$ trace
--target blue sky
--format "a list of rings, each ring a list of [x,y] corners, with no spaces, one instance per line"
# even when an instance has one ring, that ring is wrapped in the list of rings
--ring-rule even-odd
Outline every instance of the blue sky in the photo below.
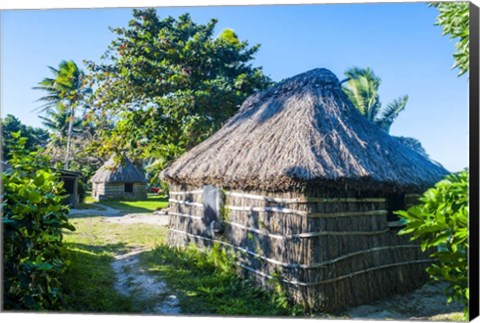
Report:
[[[441,163],[450,171],[456,171],[468,166],[468,76],[457,77],[458,70],[450,70],[453,63],[454,42],[441,35],[441,28],[434,25],[437,10],[422,3],[378,3],[374,4],[339,4],[247,6],[173,7],[157,8],[161,17],[176,16],[188,11],[196,23],[206,23],[211,18],[218,18],[217,33],[226,28],[232,28],[241,39],[261,46],[252,65],[263,67],[264,73],[276,81],[318,67],[328,68],[342,80],[345,69],[354,66],[372,68],[381,79],[380,94],[381,101],[385,105],[401,95],[409,94],[409,102],[392,127],[390,134],[418,138],[431,158]],[[39,106],[37,99],[42,96],[41,91],[31,89],[45,77],[50,76],[47,66],[57,66],[62,59],[71,59],[83,65],[84,59],[98,61],[114,36],[107,27],[125,26],[131,17],[131,9],[57,9],[53,10],[5,10],[1,12],[1,99],[2,115],[13,114],[29,125],[40,126],[41,122],[34,109]]]

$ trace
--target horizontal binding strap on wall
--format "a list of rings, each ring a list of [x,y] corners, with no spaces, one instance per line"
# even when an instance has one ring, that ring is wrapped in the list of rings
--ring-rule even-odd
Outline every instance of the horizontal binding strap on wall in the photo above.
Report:
[[[197,207],[202,208],[204,207],[202,203],[188,201],[172,199],[170,199],[167,201],[174,203]]]
[[[309,232],[292,235],[285,235],[285,236],[277,234],[273,234],[266,231],[259,230],[251,227],[244,226],[244,225],[233,222],[224,221],[224,223],[250,231],[277,239],[285,239],[306,238],[324,236],[336,235],[340,236],[359,235],[376,235],[385,233],[390,231],[387,229],[379,231],[329,231],[313,232]]]
[[[219,243],[225,246],[231,247],[240,251],[245,252],[254,256],[275,264],[290,268],[295,268],[297,267],[305,269],[317,268],[343,260],[353,256],[359,255],[365,253],[387,249],[412,248],[418,248],[420,245],[407,245],[391,246],[379,247],[360,251],[344,255],[340,257],[319,263],[310,265],[287,264],[282,262],[259,255],[248,250],[222,241],[205,237],[174,229],[169,229],[171,231],[184,234],[188,236]],[[433,262],[433,259],[421,259],[398,263],[389,264],[370,268],[354,272],[328,280],[306,283],[283,280],[285,282],[291,284],[303,286],[308,286],[334,282],[340,280],[371,271],[383,269],[403,265]],[[272,278],[274,277],[239,263],[236,264],[242,267],[265,277]]]
[[[382,215],[388,214],[387,210],[380,210],[358,211],[345,212],[327,213],[314,213],[286,208],[280,207],[255,207],[241,206],[225,205],[225,208],[236,211],[243,211],[266,212],[272,212],[292,214],[310,218],[332,218],[354,216]]]
[[[405,197],[408,198],[419,198],[423,195],[419,194],[406,194]]]
[[[369,268],[367,269],[354,272],[331,279],[314,282],[301,282],[290,280],[284,279],[280,279],[284,282],[293,285],[306,287],[309,286],[313,286],[332,283],[349,278],[351,278],[354,276],[369,272],[400,266],[424,263],[434,262],[434,259],[423,259],[419,260],[411,261],[395,263],[374,267]],[[273,279],[274,277],[250,267],[247,266],[240,263],[236,263],[241,267],[260,275],[268,278]]]
[[[196,190],[192,191],[170,191],[169,194],[172,195],[179,195],[202,194],[203,192],[203,190]]]
[[[190,218],[200,220],[202,219],[202,216],[198,216],[187,214],[175,212],[169,211],[168,213],[169,215],[173,215],[177,216]]]
[[[316,263],[308,265],[302,264],[290,264],[266,257],[258,254],[249,250],[218,240],[205,237],[174,229],[169,229],[172,231],[177,233],[181,233],[189,236],[194,237],[201,239],[210,241],[217,242],[223,245],[228,246],[241,252],[244,252],[273,264],[279,265],[286,268],[291,268],[312,269],[324,267],[331,264],[356,256],[378,251],[411,248],[419,249],[420,245],[405,245],[391,246],[377,247],[358,251],[343,255],[339,257]]]
[[[386,202],[386,198],[329,198],[311,197],[293,198],[289,199],[281,198],[269,197],[260,195],[248,194],[236,192],[226,192],[225,195],[233,197],[241,197],[251,199],[259,200],[263,200],[269,202],[289,204],[300,203],[308,203],[312,202],[325,203],[342,203],[340,202],[349,203],[374,202]]]
[[[402,226],[406,225],[400,220],[398,221],[391,221],[387,222],[387,226],[390,228],[404,227]]]

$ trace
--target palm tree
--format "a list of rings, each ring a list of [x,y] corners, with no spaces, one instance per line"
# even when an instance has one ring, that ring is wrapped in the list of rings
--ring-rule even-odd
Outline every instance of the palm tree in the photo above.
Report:
[[[68,137],[70,120],[70,111],[60,104],[56,110],[45,110],[45,116],[38,116],[42,121],[42,123],[46,128],[50,130],[59,137],[64,138]],[[73,133],[78,132],[78,128],[82,125],[82,120],[78,118],[75,118],[73,129]]]
[[[356,67],[347,70],[344,74],[348,77],[347,82],[347,87],[344,87],[343,90],[360,113],[376,124],[382,129],[388,133],[393,122],[398,116],[400,112],[404,110],[408,99],[408,95],[401,96],[389,104],[382,110],[382,106],[379,97],[378,91],[381,81],[379,77],[375,75],[373,71],[368,67],[364,69]]]
[[[75,122],[75,109],[80,105],[85,104],[86,95],[91,93],[91,89],[86,86],[86,80],[84,72],[78,68],[75,62],[71,61],[62,61],[59,65],[58,69],[48,66],[48,67],[53,74],[53,78],[44,78],[35,89],[38,89],[47,92],[46,96],[41,97],[38,101],[42,101],[46,103],[40,108],[42,112],[51,111],[52,108],[62,106],[70,110],[69,117],[69,122],[68,135],[64,168],[68,168],[73,130]]]
[[[382,110],[382,106],[379,98],[378,89],[382,80],[368,67],[364,69],[356,67],[346,70],[345,74],[348,78],[340,83],[347,81],[347,88],[344,87],[343,90],[360,113],[379,126],[385,132],[389,133],[392,124],[398,116],[400,112],[404,110],[408,99],[408,95],[401,96],[390,103]],[[429,157],[419,140],[412,137],[394,137],[403,144],[427,158]]]

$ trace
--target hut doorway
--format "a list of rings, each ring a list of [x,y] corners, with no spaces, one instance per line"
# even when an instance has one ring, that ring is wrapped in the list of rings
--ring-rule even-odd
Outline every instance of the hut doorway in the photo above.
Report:
[[[125,183],[124,186],[124,192],[127,193],[133,193],[133,183]]]
[[[219,187],[214,186],[210,185],[203,186],[203,206],[204,212],[203,219],[204,223],[209,229],[212,238],[215,234],[219,234],[223,233],[223,225],[221,215],[221,211],[223,204],[222,192]]]
[[[401,226],[400,217],[393,212],[406,209],[406,205],[405,200],[405,193],[392,193],[387,195],[386,200],[387,212],[387,219],[388,227],[393,228],[397,228]]]

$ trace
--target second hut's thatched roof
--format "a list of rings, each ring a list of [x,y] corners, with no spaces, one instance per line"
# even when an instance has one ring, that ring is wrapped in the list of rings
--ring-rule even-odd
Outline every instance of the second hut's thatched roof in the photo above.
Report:
[[[448,172],[441,166],[409,148],[377,127],[358,112],[343,92],[336,76],[327,69],[315,69],[280,82],[271,88],[253,95],[245,101],[237,114],[219,131],[184,155],[162,172],[161,177],[172,183],[200,186],[208,184],[237,189],[255,189],[271,191],[280,191],[302,187],[308,184],[348,185],[362,190],[369,189],[422,191],[443,178]]]
[[[114,159],[112,156],[108,161],[97,170],[91,179],[92,183],[123,183],[121,182],[130,183],[146,183],[147,181],[144,175],[128,158],[124,157],[123,163],[115,163]]]

